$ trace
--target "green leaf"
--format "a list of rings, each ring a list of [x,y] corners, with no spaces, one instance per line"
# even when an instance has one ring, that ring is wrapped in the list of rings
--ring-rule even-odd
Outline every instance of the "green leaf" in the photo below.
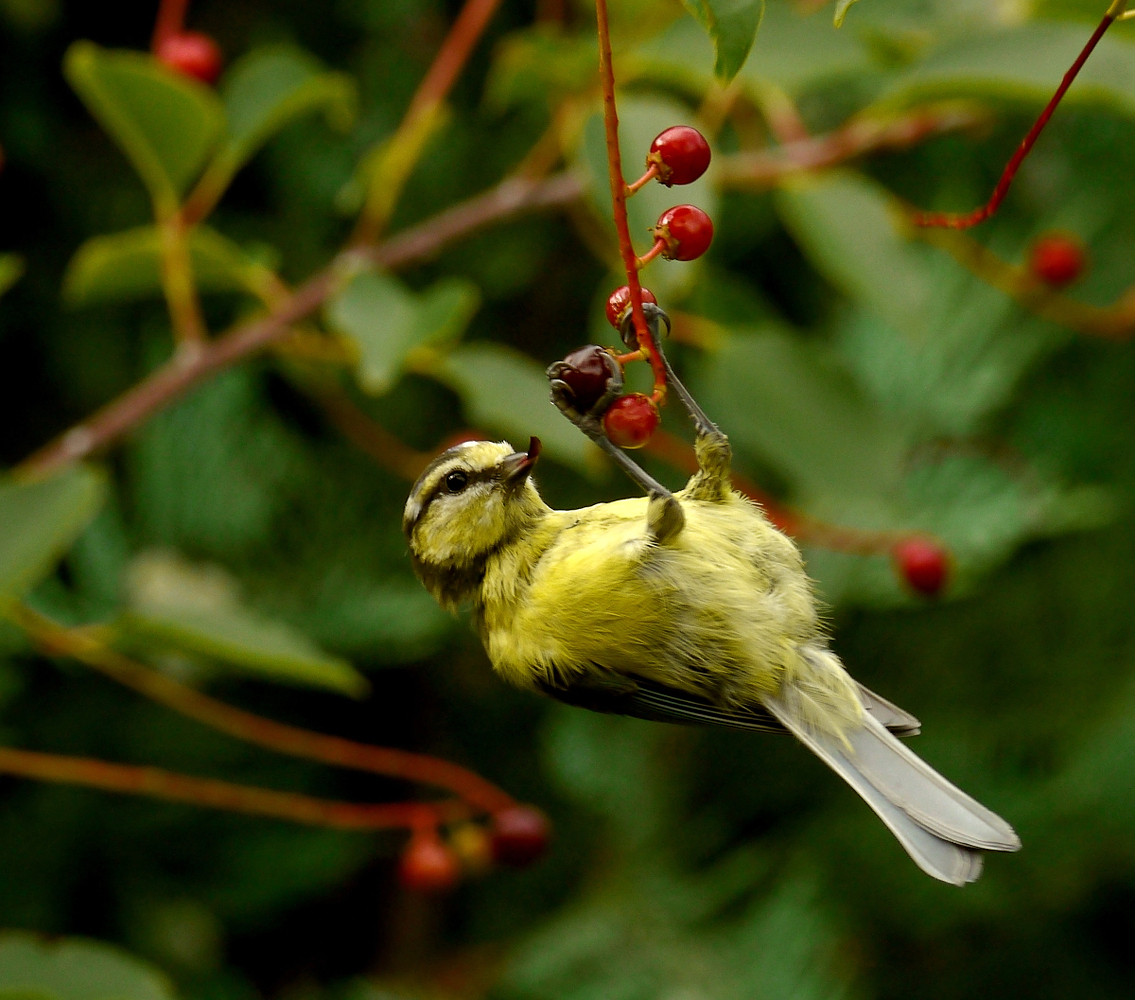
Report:
[[[936,252],[924,244],[912,242],[900,232],[901,210],[883,188],[862,176],[849,172],[830,172],[815,179],[794,180],[777,191],[776,204],[787,227],[819,271],[850,296],[857,299],[903,332],[921,330],[934,289],[929,266]]]
[[[63,283],[63,297],[71,306],[85,306],[98,303],[142,299],[161,296],[161,234],[156,226],[146,226],[117,233],[93,237],[81,245],[70,262]],[[190,256],[197,288],[201,291],[214,292],[245,290],[254,292],[259,268],[236,244],[209,227],[197,225],[189,235]]]
[[[0,254],[0,295],[2,295],[17,282],[24,272],[24,266],[22,258],[15,253]]]
[[[352,79],[343,73],[326,71],[313,57],[293,46],[280,45],[254,49],[235,63],[225,76],[221,90],[228,121],[228,138],[220,156],[227,170],[233,172],[250,159],[270,137],[296,118],[321,109],[333,128],[345,132],[353,125],[357,110],[357,89]]]
[[[851,6],[858,2],[858,0],[837,0],[834,12],[833,21],[834,28],[840,28]]]
[[[968,36],[939,48],[898,78],[885,94],[886,102],[904,104],[929,98],[972,95],[1035,102],[1047,102],[1087,40],[1090,31],[1082,24],[1072,23],[1032,23],[978,37]],[[1103,104],[1127,115],[1135,114],[1135,44],[1110,35],[1101,40],[1062,102]]]
[[[671,99],[627,94],[619,97],[620,147],[625,172],[632,181],[645,167],[645,154],[654,138],[664,129],[677,124],[699,125],[688,108]],[[715,184],[716,170],[713,161],[703,176],[693,183],[682,187],[681,194],[658,183],[649,183],[627,202],[628,222],[631,235],[640,254],[649,249],[653,241],[649,231],[663,211],[679,203],[693,203],[715,218],[718,202]],[[603,119],[597,112],[586,123],[577,157],[579,166],[585,174],[592,206],[599,221],[610,234],[611,246],[615,246]],[[678,297],[688,291],[697,278],[701,265],[696,261],[651,268],[647,280],[649,287],[663,301]],[[700,131],[709,132],[703,125]]]
[[[7,931],[0,934],[0,1000],[160,1000],[174,1000],[175,995],[170,983],[161,972],[129,954],[103,943],[75,938],[45,940],[25,932]]]
[[[407,355],[418,347],[459,339],[479,305],[479,291],[470,282],[455,278],[442,280],[420,294],[408,290],[400,281],[386,274],[367,272],[356,276],[344,290],[328,303],[326,314],[329,324],[353,342],[359,351],[358,381],[365,392],[378,395],[389,391],[403,370]]]
[[[172,649],[220,661],[267,680],[333,690],[357,697],[368,691],[368,683],[348,662],[325,653],[305,636],[286,624],[263,616],[242,604],[234,580],[219,566],[193,566],[171,552],[153,551],[137,556],[130,571],[130,608],[117,623],[124,638],[165,650]]]
[[[152,57],[138,52],[106,50],[82,40],[71,45],[64,58],[64,71],[68,80],[93,115],[124,151],[147,187],[159,216],[175,211],[181,195],[199,173],[224,128],[224,111],[218,98],[209,87],[165,67]]]
[[[557,410],[551,401],[548,380],[540,366],[525,355],[500,344],[476,343],[462,346],[444,355],[438,355],[429,368],[429,373],[452,388],[462,399],[467,420],[476,427],[508,436],[517,445],[526,445],[530,435],[540,437],[547,455],[594,477],[603,466],[595,446]]]
[[[84,465],[62,471],[47,479],[24,483],[8,478],[0,480],[0,601],[16,599],[38,582],[70,547],[97,512],[105,498],[106,486],[103,475]]]
[[[727,81],[733,78],[744,64],[756,37],[764,12],[764,0],[683,0],[683,5],[705,30],[713,41],[716,53],[715,72],[721,78]]]

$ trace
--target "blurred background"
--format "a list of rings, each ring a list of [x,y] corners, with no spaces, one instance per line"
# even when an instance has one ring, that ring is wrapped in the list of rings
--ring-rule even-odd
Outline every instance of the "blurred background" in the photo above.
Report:
[[[467,618],[443,615],[414,578],[400,531],[401,508],[420,463],[460,433],[546,440],[537,481],[552,506],[578,506],[635,493],[545,401],[544,367],[580,344],[617,342],[602,307],[619,280],[598,116],[594,11],[584,0],[504,0],[434,124],[385,229],[394,235],[515,174],[571,181],[570,196],[349,282],[273,350],[224,370],[29,501],[12,479],[0,487],[0,569],[23,537],[63,560],[22,578],[25,605],[181,681],[259,714],[363,741],[427,752],[466,765],[552,817],[555,839],[530,868],[469,873],[450,894],[413,893],[395,875],[406,832],[344,832],[16,778],[0,778],[0,927],[58,936],[78,968],[106,971],[103,993],[23,936],[0,937],[0,997],[15,963],[42,963],[44,997],[208,1000],[898,998],[1130,996],[1135,926],[1135,535],[1129,515],[1135,471],[1135,315],[1122,298],[1135,281],[1135,29],[1120,24],[1105,38],[992,220],[968,235],[914,234],[901,206],[968,211],[983,199],[1102,14],[1105,0],[862,0],[836,32],[830,5],[770,0],[753,52],[731,85],[714,82],[712,44],[675,2],[618,0],[612,9],[627,178],[635,177],[653,135],[673,123],[697,124],[715,147],[710,173],[688,189],[649,187],[630,204],[636,240],[667,205],[692,201],[715,219],[716,241],[697,263],[654,262],[643,277],[676,321],[670,356],[735,446],[737,468],[799,539],[828,610],[835,647],[856,677],[922,718],[917,753],[1016,826],[1025,849],[989,860],[982,880],[960,891],[924,877],[856,796],[790,738],[677,728],[591,714],[509,690],[494,677]],[[214,91],[106,51],[149,48],[156,4],[0,0],[0,463],[9,468],[168,361],[174,348],[150,203],[182,195],[224,154],[217,209],[188,242],[205,325],[217,336],[326,264],[348,237],[408,103],[461,6],[452,0],[199,0],[186,23],[217,41],[227,68]],[[355,801],[405,800],[430,790],[273,754],[222,735],[124,689],[7,623],[0,625],[0,743]],[[891,548],[913,532],[948,549],[947,580],[934,599],[913,589]],[[643,453],[650,471],[676,488],[689,428],[668,410],[662,442]],[[155,168],[105,108],[140,93],[130,113],[162,140]],[[1071,274],[1046,272],[1035,245],[1055,233],[1073,256]]]

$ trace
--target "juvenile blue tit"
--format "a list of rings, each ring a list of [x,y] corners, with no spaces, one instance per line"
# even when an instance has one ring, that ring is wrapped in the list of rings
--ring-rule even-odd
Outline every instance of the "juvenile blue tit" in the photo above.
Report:
[[[507,681],[573,705],[659,721],[708,724],[751,730],[788,730],[845,779],[879,816],[922,870],[957,886],[977,879],[982,867],[982,851],[1015,851],[1021,843],[1009,824],[944,779],[895,738],[918,733],[919,721],[855,682],[827,644],[799,550],[755,505],[730,487],[728,441],[720,433],[698,436],[699,470],[681,492],[605,503],[579,510],[555,511],[542,500],[530,476],[539,450],[536,439],[526,454],[503,442],[467,442],[446,451],[422,473],[405,506],[404,524],[415,569],[432,595],[448,610],[471,602],[481,638],[496,672]]]

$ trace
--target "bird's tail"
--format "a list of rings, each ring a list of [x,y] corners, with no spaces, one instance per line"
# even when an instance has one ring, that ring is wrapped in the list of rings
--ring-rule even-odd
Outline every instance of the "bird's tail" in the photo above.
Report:
[[[765,697],[764,702],[771,714],[851,785],[887,826],[921,869],[936,878],[959,886],[977,879],[982,869],[981,851],[1014,851],[1020,848],[1020,840],[1008,823],[942,777],[891,734],[870,712],[863,712],[861,723],[843,729],[842,734],[823,731],[814,721],[814,709],[798,683],[789,682],[776,697]],[[835,661],[831,668],[843,671],[833,654],[822,652]]]

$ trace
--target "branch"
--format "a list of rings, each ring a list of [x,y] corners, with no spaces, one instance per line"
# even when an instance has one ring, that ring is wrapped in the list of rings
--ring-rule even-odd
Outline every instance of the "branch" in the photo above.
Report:
[[[462,803],[445,802],[436,804],[413,802],[373,804],[356,804],[190,776],[157,768],[116,764],[96,759],[58,755],[0,746],[0,772],[45,781],[91,787],[125,794],[144,795],[183,803],[287,820],[302,824],[344,829],[415,828],[466,817]]]
[[[16,605],[9,610],[11,617],[49,654],[67,656],[83,663],[152,700],[233,737],[279,752],[338,766],[446,788],[478,809],[491,814],[516,803],[508,794],[474,772],[447,761],[427,755],[359,743],[279,723],[226,704],[141,665],[111,649],[90,630],[65,628],[25,606]]]
[[[41,477],[89,456],[110,445],[201,382],[284,338],[292,325],[317,310],[339,286],[340,276],[364,264],[393,269],[428,259],[450,243],[491,222],[498,221],[527,210],[566,205],[580,196],[583,187],[576,177],[565,172],[540,182],[510,178],[488,191],[403,232],[375,248],[359,248],[343,251],[265,317],[238,325],[192,354],[179,354],[131,389],[24,460],[14,471],[25,477]]]

